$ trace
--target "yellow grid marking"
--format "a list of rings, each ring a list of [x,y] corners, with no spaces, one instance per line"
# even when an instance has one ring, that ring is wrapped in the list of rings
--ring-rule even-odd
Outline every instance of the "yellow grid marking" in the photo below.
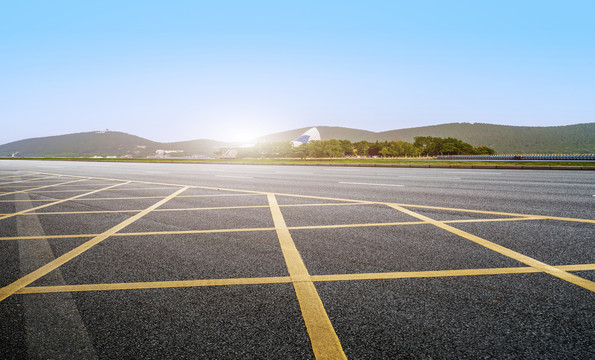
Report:
[[[448,225],[450,223],[521,221],[534,220],[554,220],[589,223],[595,223],[595,220],[465,209],[344,199],[327,197],[262,192],[256,191],[142,181],[128,181],[117,186],[131,183],[155,186],[168,186],[164,188],[155,187],[120,189],[116,191],[182,188],[169,196],[97,198],[79,198],[105,189],[98,190],[48,204],[9,216],[22,215],[38,215],[47,213],[33,213],[34,210],[72,200],[82,201],[109,200],[162,199],[157,203],[144,210],[76,212],[56,212],[53,214],[99,213],[114,212],[126,213],[137,212],[134,216],[101,234],[84,234],[19,237],[5,237],[0,240],[11,240],[77,238],[92,238],[83,244],[26,276],[0,290],[0,301],[13,294],[23,294],[78,291],[95,291],[214,286],[292,283],[297,297],[316,358],[346,358],[341,345],[315,287],[314,282],[371,280],[515,274],[543,272],[595,292],[595,283],[568,272],[573,271],[595,271],[595,264],[584,264],[553,266],[549,265]],[[188,280],[181,281],[141,282],[106,284],[93,284],[29,287],[28,285],[109,237],[247,232],[252,231],[276,231],[290,277],[274,277]],[[392,226],[429,225],[438,227],[527,265],[528,267],[417,271],[349,274],[310,275],[290,235],[290,230]],[[270,207],[275,228],[252,228],[119,233],[120,230],[152,211],[187,211],[262,208]],[[385,223],[347,224],[287,227],[280,207],[339,206],[364,204],[385,205],[416,218],[421,221]],[[269,206],[240,206],[178,209],[156,209],[171,198],[191,198],[225,196],[253,196],[266,194]],[[503,216],[506,218],[452,220],[438,221],[417,213],[406,208],[417,208]],[[14,192],[13,193],[28,192],[38,189],[69,184],[74,182],[88,180],[119,182],[126,180],[29,172],[29,174],[79,178],[73,181]],[[338,203],[278,205],[276,196],[333,201]],[[198,189],[230,192],[230,194],[178,195],[186,189]],[[0,202],[13,202],[17,200],[0,200]],[[0,193],[1,197],[11,193]]]
[[[163,231],[123,233],[118,233],[117,236],[135,236],[158,235],[193,234],[237,232],[270,231],[276,230],[273,228],[230,228],[227,229],[191,230]],[[322,225],[300,226],[296,226],[288,227],[289,230],[332,229],[363,227],[400,226],[415,225],[427,225],[431,223],[423,221],[411,221],[409,222],[373,223],[349,224]],[[0,237],[0,241],[40,239],[79,238],[84,237],[93,237],[100,234],[73,234],[71,235],[55,235],[33,236],[7,237]],[[522,217],[521,218],[487,219],[448,220],[442,222],[447,223],[469,223],[492,222],[537,220],[537,218]]]
[[[267,277],[245,278],[186,280],[178,281],[139,282],[117,283],[89,284],[50,286],[31,286],[25,287],[14,293],[19,294],[52,293],[61,292],[104,291],[150,289],[196,287],[223,286],[292,283],[291,276],[283,277]],[[314,282],[349,281],[368,280],[392,280],[397,279],[420,278],[499,275],[516,274],[541,273],[541,271],[532,267],[513,267],[507,268],[462,269],[454,270],[438,270],[402,272],[360,273],[350,274],[310,275],[310,279]],[[595,264],[555,265],[558,269],[566,271],[590,271],[595,270]]]
[[[29,179],[14,181],[2,183],[0,183],[0,186],[7,187],[35,187],[38,185],[29,185],[25,186],[21,185],[14,185],[6,186],[4,185],[11,184],[20,183],[25,182],[38,181],[47,179],[56,177],[54,176],[47,176],[45,177],[37,178],[33,179]],[[13,177],[19,177],[19,175],[17,175]]]
[[[591,281],[569,273],[512,250],[474,235],[453,227],[440,221],[435,220],[407,209],[395,204],[386,204],[396,210],[408,214],[421,220],[430,223],[435,226],[459,236],[474,242],[491,250],[535,268],[539,270],[584,288],[595,293],[595,282]]]
[[[99,186],[104,186],[113,185],[113,181],[112,183],[98,184],[79,184],[63,185],[63,187],[71,188],[82,187],[87,187],[87,188]],[[4,184],[0,184],[0,186],[8,188],[31,188],[39,186],[37,185],[12,185],[4,186]],[[24,180],[23,182],[28,182],[28,180]],[[60,191],[51,191],[53,192],[62,192]],[[72,191],[76,190],[77,189],[73,189]]]
[[[291,280],[299,302],[302,314],[310,339],[314,354],[317,359],[346,359],[346,357],[336,333],[327,314],[323,304],[311,279],[307,269],[292,239],[274,194],[267,194],[272,215],[281,248]]]
[[[160,199],[164,196],[148,196],[136,197],[132,196],[130,197],[117,197],[95,198],[90,198],[78,199],[78,201],[98,201],[121,200],[130,200],[153,199]],[[187,198],[210,197],[216,197],[239,196],[253,196],[264,195],[262,194],[215,194],[211,195],[183,195],[176,198]],[[35,199],[29,200],[0,200],[0,202],[7,202],[32,201],[51,201],[53,200]]]
[[[35,188],[18,191],[9,192],[5,193],[0,193],[0,196],[4,196],[13,194],[22,193],[26,193],[35,190],[51,187],[63,185],[71,183],[78,182],[86,180],[87,179],[76,179],[78,180],[74,180],[66,182],[48,185]]]
[[[52,286],[44,286],[26,287],[14,293],[17,294],[50,293],[58,292],[89,291],[125,290],[146,289],[176,288],[189,287],[203,287],[220,286],[243,285],[278,284],[291,282],[291,278],[287,276],[285,277],[269,277],[247,278],[215,279],[175,281],[143,282],[118,283],[106,284],[92,284],[74,285]]]
[[[172,190],[173,187],[168,188],[162,187],[158,188],[136,188],[116,189],[112,190],[115,191],[130,191],[149,190]],[[50,193],[61,193],[76,192],[87,191],[84,189],[72,189],[68,190],[55,190],[41,191],[39,192],[43,194]],[[35,190],[37,189],[27,189],[29,190],[24,190],[26,191]],[[94,185],[90,185],[88,186],[92,186]]]
[[[133,182],[136,184],[145,184],[166,186],[173,187],[186,187],[192,189],[200,189],[209,190],[224,191],[238,193],[250,194],[259,195],[265,195],[269,193],[262,191],[247,190],[233,189],[217,187],[196,186],[181,184],[176,184],[156,182],[134,180]],[[123,181],[120,179],[98,177],[92,177],[96,180],[109,181]],[[56,174],[38,172],[34,172],[34,174],[45,175],[54,175]],[[72,175],[67,175],[70,177],[89,179],[88,177]],[[352,200],[345,200],[348,201],[354,201]]]
[[[509,268],[496,268],[474,269],[447,270],[425,271],[399,272],[370,273],[348,274],[322,275],[312,275],[313,281],[342,281],[365,280],[399,279],[414,278],[454,277],[463,276],[498,275],[512,274],[535,273],[541,273],[541,270],[531,267],[513,267]],[[595,264],[581,264],[577,265],[570,265],[556,266],[557,269],[568,271],[580,271],[595,270]]]
[[[131,209],[129,210],[97,210],[75,211],[40,212],[33,212],[22,214],[20,215],[61,215],[84,214],[120,213],[133,213],[142,211],[142,209]],[[191,211],[220,210],[245,209],[264,208],[269,208],[269,205],[244,205],[240,206],[232,206],[210,207],[184,208],[160,209],[153,210],[155,212],[168,212]],[[316,206],[339,206],[362,205],[359,203],[354,203],[336,204],[299,204],[279,205],[282,207],[293,207]],[[9,214],[0,214],[0,216],[7,215]],[[160,199],[164,196],[156,197]],[[77,199],[81,201],[85,199]]]
[[[570,218],[539,215],[523,214],[488,211],[465,209],[453,208],[439,207],[418,205],[404,204],[391,204],[407,208],[416,208],[431,209],[451,211],[460,212],[464,212],[484,214],[499,215],[520,217],[524,216],[531,217],[536,219],[549,220],[555,220],[573,222],[577,222],[594,223],[595,225],[595,220],[591,219]]]
[[[33,176],[32,175],[28,175],[18,174],[17,175],[1,176],[0,179],[1,180],[17,177],[29,176]],[[54,177],[57,175],[52,175],[52,177]]]
[[[546,220],[556,220],[574,222],[578,222],[595,223],[595,220],[589,219],[558,217],[540,215],[512,213],[489,211],[440,207],[421,205],[405,204],[393,203],[399,206],[452,211],[489,214],[516,217],[521,217],[525,216],[538,218]],[[302,198],[354,203],[387,205],[387,202],[373,202],[360,200],[328,197],[280,193],[273,193],[277,196],[281,196]],[[187,186],[190,188],[234,192],[257,195],[267,195],[267,192],[250,190],[245,190],[200,186]],[[178,187],[183,187],[188,185],[134,180],[130,182],[142,184],[147,184]],[[115,181],[122,181],[121,179],[93,177],[92,179],[98,180]],[[29,172],[31,173],[41,175],[63,176],[65,175],[37,172]],[[82,176],[68,175],[68,177],[78,177],[86,179],[91,179],[91,178]]]
[[[142,217],[173,198],[188,188],[184,187],[144,210],[140,213],[135,215],[97,236],[79,246],[29,274],[10,284],[0,289],[0,302],[10,296],[19,290],[83,253]]]
[[[32,208],[15,213],[10,214],[0,217],[0,221],[7,218],[25,214],[31,212],[44,208],[59,204],[65,202],[74,200],[81,197],[85,196],[102,191],[104,191],[120,185],[127,184],[125,183],[120,183],[103,188],[75,196],[70,198],[58,200],[51,203],[42,205]]]

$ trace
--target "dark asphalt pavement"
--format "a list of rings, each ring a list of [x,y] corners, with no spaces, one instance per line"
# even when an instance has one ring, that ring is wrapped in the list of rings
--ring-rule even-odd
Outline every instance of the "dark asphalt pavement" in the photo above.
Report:
[[[307,307],[319,300],[347,359],[595,359],[595,171],[565,171],[365,168],[309,166],[140,164],[25,161],[0,161],[0,295],[7,294],[0,302],[0,359],[50,358],[77,359],[237,359],[241,358],[302,359],[315,357],[312,343],[321,336],[308,331]],[[279,219],[271,215],[271,205],[266,193],[273,193],[301,260],[280,245]],[[10,286],[34,270],[63,257],[68,260],[13,291]],[[139,219],[131,218],[186,185],[191,187]],[[300,298],[292,284],[301,281],[313,283],[318,294]],[[519,260],[522,255],[562,271],[557,277]],[[288,267],[300,260],[312,277],[298,280]],[[68,255],[104,233],[108,236],[76,255]],[[419,220],[423,216],[451,226],[452,230]],[[387,203],[401,204],[419,217],[391,208]],[[488,241],[491,246],[470,241],[468,233]],[[115,187],[77,198],[72,197],[111,186]],[[29,214],[28,209],[46,204],[54,204]],[[37,288],[50,291],[39,295],[26,292]],[[579,285],[571,281],[573,274],[585,280]],[[106,284],[101,289],[76,286]],[[59,185],[83,177],[92,179]]]

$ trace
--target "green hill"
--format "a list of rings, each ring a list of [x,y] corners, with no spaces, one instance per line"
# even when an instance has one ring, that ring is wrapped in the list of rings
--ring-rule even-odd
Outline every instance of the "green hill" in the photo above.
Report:
[[[0,156],[10,156],[15,153],[25,157],[82,157],[105,156],[123,156],[127,155],[137,157],[155,156],[157,150],[184,150],[177,155],[212,155],[215,151],[214,147],[223,143],[210,140],[198,140],[170,143],[164,143],[156,142],[122,132],[111,131],[107,132],[88,132],[46,137],[27,139],[0,145]]]
[[[335,139],[348,140],[355,142],[363,140],[372,141],[384,141],[399,140],[413,142],[415,136],[453,137],[475,146],[486,145],[500,154],[519,153],[558,153],[563,154],[584,153],[595,153],[595,123],[582,124],[553,127],[521,127],[474,123],[451,123],[446,124],[380,132],[376,132],[342,127],[317,126],[323,140]],[[27,139],[0,145],[0,156],[11,156],[14,152],[26,157],[63,157],[128,156],[139,157],[154,156],[157,150],[184,150],[181,152],[171,156],[189,156],[194,155],[213,156],[218,147],[227,146],[231,144],[212,140],[195,140],[167,143],[156,142],[122,132],[110,131],[108,132],[91,132]],[[311,127],[307,127],[268,135],[261,137],[258,141],[290,141],[298,137]]]
[[[446,124],[380,132],[376,132],[338,127],[329,127],[321,126],[317,127],[324,141],[332,138],[349,140],[353,142],[362,140],[373,141],[383,141],[400,140],[413,142],[415,136],[453,137],[476,146],[484,145],[490,147],[500,154],[513,153],[558,153],[562,154],[585,153],[595,153],[595,123],[582,124],[552,127],[526,127],[510,126],[475,123],[452,123]],[[310,128],[302,128],[289,131],[268,135],[258,139],[262,141],[289,141],[294,139]]]
[[[472,124],[468,123],[454,123],[448,124],[389,131],[378,134],[386,140],[398,139],[410,142],[416,136],[453,137],[469,143],[475,146],[484,145],[494,149],[498,153],[502,154],[509,153],[542,153],[546,154],[557,153],[563,154],[582,153],[595,153],[595,123],[582,124],[552,127],[528,127],[496,125],[479,123]]]

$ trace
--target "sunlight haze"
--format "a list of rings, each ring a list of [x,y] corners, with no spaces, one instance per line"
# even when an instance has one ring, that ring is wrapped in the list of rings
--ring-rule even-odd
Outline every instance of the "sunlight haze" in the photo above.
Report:
[[[309,126],[339,126],[379,131],[455,122],[477,122],[508,125],[551,126],[593,122],[595,85],[595,3],[591,1],[282,1],[31,1],[5,2],[0,13],[0,117],[2,125],[0,144],[28,138],[109,129],[164,142],[204,139],[244,141],[257,136]]]

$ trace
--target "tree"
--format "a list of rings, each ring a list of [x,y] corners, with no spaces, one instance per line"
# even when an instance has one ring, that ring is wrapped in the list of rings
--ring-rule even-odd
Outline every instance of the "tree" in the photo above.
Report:
[[[335,139],[332,139],[325,142],[324,143],[324,152],[327,156],[332,157],[340,157],[344,155],[344,152],[339,141]]]

